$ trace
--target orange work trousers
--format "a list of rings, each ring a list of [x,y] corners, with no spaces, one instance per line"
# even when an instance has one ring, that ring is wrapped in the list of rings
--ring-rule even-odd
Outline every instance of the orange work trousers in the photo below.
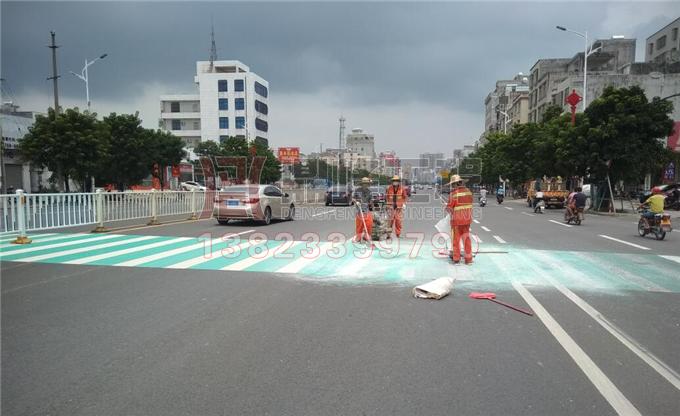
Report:
[[[463,237],[464,249],[465,253],[464,255],[466,263],[472,263],[472,248],[470,232],[470,224],[464,225],[456,225],[452,226],[452,234],[453,256],[453,260],[456,262],[460,261],[461,257],[460,246],[460,241]]]
[[[390,222],[391,226],[397,237],[400,237],[401,232],[402,232],[403,210],[402,208],[390,208]]]
[[[369,213],[362,214],[356,215],[355,220],[356,241],[361,241],[362,238],[367,241],[371,241],[371,238],[373,226],[373,216]],[[365,222],[366,227],[364,230],[364,223]],[[361,220],[363,216],[363,221]]]

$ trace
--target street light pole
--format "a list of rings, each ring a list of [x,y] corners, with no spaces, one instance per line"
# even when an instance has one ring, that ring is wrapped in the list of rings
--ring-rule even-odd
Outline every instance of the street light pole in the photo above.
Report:
[[[507,134],[507,124],[510,122],[508,113],[503,111],[499,110],[499,114],[500,113],[505,116],[504,127],[504,134]]]
[[[585,111],[587,104],[587,60],[589,55],[597,51],[602,48],[600,46],[594,50],[588,50],[589,46],[588,41],[588,34],[586,30],[582,33],[568,29],[562,26],[556,26],[557,29],[563,31],[572,33],[577,35],[583,37],[585,41],[584,56],[583,82],[583,98],[582,103],[583,107],[583,111]]]
[[[95,63],[97,61],[106,58],[109,54],[104,54],[91,61],[85,60],[85,65],[82,70],[80,75],[70,70],[70,73],[85,82],[86,93],[87,107],[89,113],[91,105],[89,94],[89,86],[88,67]]]

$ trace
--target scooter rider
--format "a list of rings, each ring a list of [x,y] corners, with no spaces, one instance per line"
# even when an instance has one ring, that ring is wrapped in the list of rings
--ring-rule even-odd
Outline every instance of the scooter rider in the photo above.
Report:
[[[358,242],[364,240],[370,243],[373,226],[373,217],[369,210],[369,206],[372,202],[372,196],[369,188],[370,180],[367,176],[361,179],[361,186],[355,191],[353,200],[357,208],[355,219],[355,241]]]
[[[505,190],[503,184],[499,185],[496,191],[496,197],[497,201],[499,204],[502,203],[505,195]]]
[[[486,188],[483,186],[482,186],[479,192],[480,192],[480,201],[484,200],[484,202],[486,202],[487,192]]]

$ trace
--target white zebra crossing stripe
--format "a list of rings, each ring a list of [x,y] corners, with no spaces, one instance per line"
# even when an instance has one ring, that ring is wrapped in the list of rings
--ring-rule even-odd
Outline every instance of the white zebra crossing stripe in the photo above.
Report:
[[[0,251],[0,257],[31,252],[32,251],[44,250],[63,247],[79,244],[105,240],[113,238],[121,237],[121,235],[111,234],[90,238],[84,239],[80,239],[73,241],[68,241],[60,243],[51,244],[44,246],[40,246],[28,247],[16,250],[8,251]],[[76,234],[72,236],[83,236],[86,234]]]
[[[255,230],[249,230],[223,237],[210,240],[201,241],[197,243],[167,251],[154,254],[135,259],[117,263],[116,266],[129,267],[137,266],[157,260],[173,256],[179,254],[198,249],[203,248],[207,246],[211,247],[224,241],[223,238],[227,238],[233,236],[241,235],[253,232]]]
[[[668,260],[673,261],[677,263],[680,263],[680,256],[661,255],[660,255],[660,257],[661,257]]]
[[[508,243],[499,236],[495,235],[493,236],[495,240],[502,244],[504,244]]]
[[[264,256],[256,258],[254,257],[249,257],[232,264],[226,266],[221,268],[220,270],[231,271],[241,271],[261,262],[273,257],[277,254],[277,250],[269,250]],[[302,241],[294,241],[288,249],[291,249],[305,242]]]
[[[72,239],[78,237],[82,237],[88,235],[93,235],[88,233],[78,233],[74,234],[51,234],[47,236],[49,237],[43,238],[39,238],[36,236],[27,236],[33,240],[33,244],[41,243],[60,240],[65,240]],[[0,245],[0,249],[8,248],[13,247],[19,247],[15,244],[4,244]],[[36,247],[35,245],[32,247]]]
[[[312,263],[316,260],[320,258],[325,256],[328,250],[332,248],[333,244],[332,242],[327,242],[319,245],[319,251],[318,255],[313,256],[301,257],[293,261],[282,267],[275,272],[280,273],[296,273],[303,269],[306,266]]]
[[[184,241],[193,240],[195,238],[183,237],[179,237],[171,239],[149,244],[141,246],[124,249],[87,257],[72,260],[64,262],[66,264],[84,264],[132,253],[173,244]]]
[[[74,254],[105,248],[113,247],[130,243],[133,243],[150,239],[155,238],[155,236],[143,236],[135,238],[122,240],[90,246],[74,249],[55,252],[29,257],[17,260],[23,262],[39,261]]]
[[[212,260],[220,256],[220,251],[215,255],[206,256],[203,254],[200,256],[167,266],[167,268],[176,269],[186,269]],[[238,248],[239,251],[248,248],[252,246],[256,246],[267,242],[267,240],[258,240],[253,244],[250,240],[236,245],[231,248],[235,250]]]

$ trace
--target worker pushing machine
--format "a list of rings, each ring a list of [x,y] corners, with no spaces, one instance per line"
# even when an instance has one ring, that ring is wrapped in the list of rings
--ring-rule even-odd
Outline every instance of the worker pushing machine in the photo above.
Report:
[[[464,245],[464,252],[465,264],[472,264],[472,247],[470,235],[470,225],[472,221],[472,215],[473,197],[471,192],[464,184],[464,180],[458,175],[453,175],[451,180],[448,185],[456,187],[450,192],[447,210],[451,217],[452,241],[453,248],[452,259],[454,263],[459,263],[461,258],[460,247],[460,240],[463,239]]]
[[[355,219],[355,229],[356,233],[355,238],[356,243],[364,240],[369,243],[373,242],[371,238],[373,226],[373,217],[369,210],[369,207],[372,202],[372,196],[369,187],[370,183],[370,179],[366,177],[361,179],[361,186],[354,192],[354,203],[357,208]]]
[[[407,199],[407,195],[405,190],[401,183],[401,179],[398,175],[392,176],[392,185],[387,187],[386,198],[386,203],[389,207],[388,209],[391,228],[395,231],[396,237],[400,238],[402,229],[403,213],[403,209],[405,206]]]

